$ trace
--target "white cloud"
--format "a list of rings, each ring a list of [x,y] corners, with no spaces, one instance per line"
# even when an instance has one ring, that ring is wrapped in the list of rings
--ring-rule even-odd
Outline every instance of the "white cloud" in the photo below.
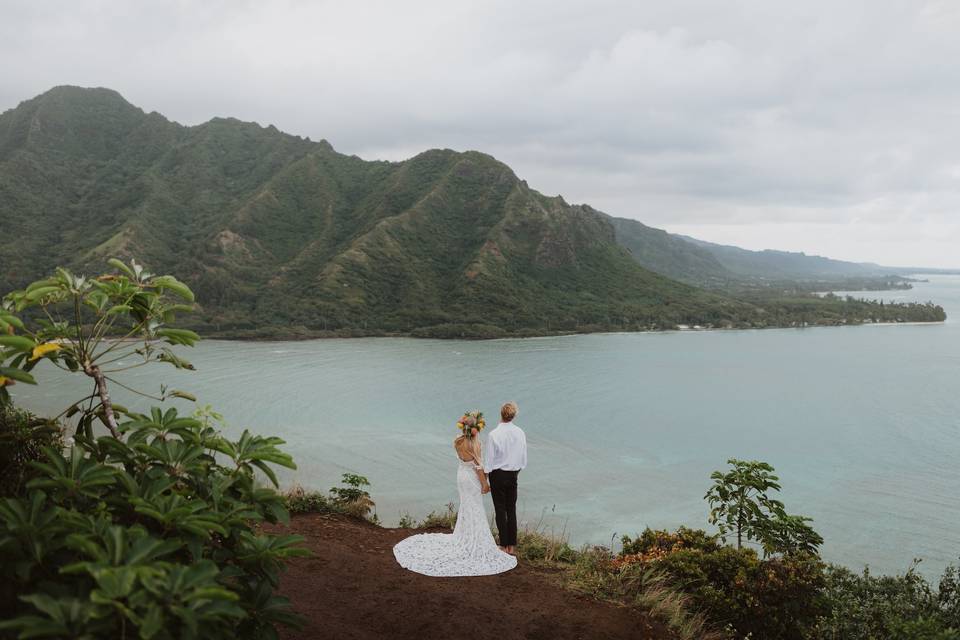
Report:
[[[487,0],[483,2],[254,2],[183,0],[176,2],[6,2],[0,27],[0,108],[8,108],[59,83],[114,87],[137,105],[190,125],[224,114],[274,125],[292,133],[328,139],[342,152],[396,160],[433,146],[484,149],[508,163],[535,188],[620,215],[713,240],[898,264],[960,266],[954,254],[960,218],[960,38],[960,3],[910,0],[795,3],[783,1],[565,2]]]

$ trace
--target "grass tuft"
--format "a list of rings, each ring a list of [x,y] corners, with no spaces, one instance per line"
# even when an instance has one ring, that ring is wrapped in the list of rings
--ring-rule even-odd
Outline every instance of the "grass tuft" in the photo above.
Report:
[[[296,483],[280,493],[290,514],[305,514],[309,513],[330,514],[339,514],[362,520],[379,523],[376,513],[370,514],[375,505],[368,495],[362,494],[351,500],[338,499],[320,491],[308,490]]]
[[[296,483],[280,493],[290,514],[319,513],[337,513],[341,512],[333,503],[327,495],[318,491],[306,490],[301,484]]]
[[[569,538],[564,527],[559,534],[547,529],[543,526],[542,520],[532,527],[525,527],[518,532],[517,539],[517,554],[519,559],[536,564],[568,564],[575,561],[578,552],[569,545]]]
[[[457,518],[457,512],[454,503],[451,502],[446,505],[445,510],[438,512],[432,511],[422,520],[416,524],[416,528],[437,528],[454,529]]]

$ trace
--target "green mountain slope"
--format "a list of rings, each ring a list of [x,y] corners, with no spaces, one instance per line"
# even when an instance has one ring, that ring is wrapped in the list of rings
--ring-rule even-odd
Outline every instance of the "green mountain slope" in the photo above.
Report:
[[[739,279],[739,276],[725,267],[710,250],[700,247],[684,238],[644,224],[635,220],[609,216],[609,220],[615,230],[617,242],[629,250],[637,262],[646,268],[675,279],[699,286],[721,287]]]
[[[326,141],[315,142],[250,123],[220,118],[189,128],[136,108],[112,90],[58,87],[0,115],[0,291],[19,287],[61,264],[89,272],[101,270],[106,257],[135,257],[155,270],[171,273],[192,284],[204,306],[194,325],[212,334],[269,336],[400,333],[483,336],[611,329],[669,328],[679,324],[714,326],[767,326],[801,322],[784,307],[737,299],[691,286],[732,277],[715,255],[674,236],[535,192],[505,165],[482,153],[431,150],[403,162],[370,162],[335,152]],[[806,303],[802,322],[838,322],[870,316],[870,308],[852,317],[841,303]]]
[[[689,242],[698,248],[707,251],[728,271],[739,277],[773,280],[778,279],[820,279],[883,276],[896,273],[898,270],[869,263],[856,263],[803,253],[772,250],[752,251],[733,246],[711,243],[684,236],[674,236]]]
[[[205,305],[200,322],[217,331],[247,331],[272,326],[321,330],[473,332],[571,330],[595,327],[666,327],[677,323],[750,324],[759,318],[756,307],[695,289],[644,269],[619,245],[609,219],[588,207],[573,206],[530,190],[507,166],[482,153],[433,150],[399,163],[369,162],[337,153],[328,145],[230,119],[216,119],[197,127],[184,127],[130,105],[112,90],[59,87],[0,115],[1,288],[17,287],[61,264],[92,271],[110,256],[132,256],[192,283]],[[463,329],[446,325],[488,325]]]
[[[611,224],[615,227],[618,242],[628,249],[642,266],[672,278],[695,285],[713,288],[738,288],[745,285],[775,282],[821,282],[840,281],[856,278],[883,278],[895,275],[903,271],[874,264],[849,262],[801,253],[770,250],[756,251],[712,243],[650,227],[636,220],[610,217]]]

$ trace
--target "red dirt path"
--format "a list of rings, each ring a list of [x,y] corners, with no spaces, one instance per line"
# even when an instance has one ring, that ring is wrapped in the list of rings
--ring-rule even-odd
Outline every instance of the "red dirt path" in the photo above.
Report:
[[[521,565],[515,570],[495,576],[463,578],[430,578],[400,568],[392,553],[392,545],[415,531],[408,529],[387,529],[339,516],[313,514],[294,517],[287,531],[305,536],[314,557],[295,559],[281,578],[281,592],[292,600],[295,609],[309,620],[302,631],[281,630],[284,640],[330,638],[339,640],[408,639],[426,640],[470,637],[503,640],[524,639],[541,640],[669,639],[669,635],[637,612],[584,597],[562,588],[550,571]]]

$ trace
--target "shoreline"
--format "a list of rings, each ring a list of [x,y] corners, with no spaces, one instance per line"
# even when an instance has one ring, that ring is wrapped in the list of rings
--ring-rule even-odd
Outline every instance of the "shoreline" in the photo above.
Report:
[[[625,330],[572,331],[537,333],[524,333],[490,336],[463,335],[459,336],[430,336],[416,335],[412,332],[400,333],[359,333],[347,335],[334,332],[318,332],[314,334],[306,334],[297,332],[266,335],[245,335],[233,332],[207,332],[193,328],[200,334],[202,339],[235,342],[299,342],[323,340],[382,339],[406,339],[417,340],[462,341],[528,340],[537,339],[594,335],[660,334],[784,330],[800,330],[838,328],[854,328],[870,326],[932,326],[949,324],[949,319],[943,320],[915,321],[886,321],[826,324],[810,324],[803,326],[727,327],[681,326],[676,328]]]

